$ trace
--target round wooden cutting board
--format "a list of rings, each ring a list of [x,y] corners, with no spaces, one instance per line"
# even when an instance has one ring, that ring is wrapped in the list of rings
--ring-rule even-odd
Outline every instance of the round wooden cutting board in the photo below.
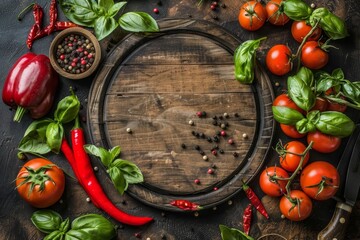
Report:
[[[221,27],[208,22],[185,19],[159,21],[161,32],[147,35],[131,34],[112,49],[94,80],[89,96],[88,121],[91,139],[94,144],[108,148],[119,145],[121,149],[121,158],[134,162],[141,170],[144,176],[144,183],[129,186],[128,193],[147,204],[166,210],[181,211],[168,203],[175,199],[186,199],[201,205],[205,208],[216,205],[228,199],[241,189],[242,181],[248,182],[259,170],[271,145],[274,128],[271,106],[274,96],[270,82],[264,71],[257,66],[256,79],[252,85],[244,85],[235,80],[233,54],[241,42]],[[198,117],[197,112],[205,112],[206,116]],[[221,136],[221,131],[225,131],[226,136]],[[229,144],[229,139],[233,139],[233,144]],[[131,133],[126,132],[131,128]]]

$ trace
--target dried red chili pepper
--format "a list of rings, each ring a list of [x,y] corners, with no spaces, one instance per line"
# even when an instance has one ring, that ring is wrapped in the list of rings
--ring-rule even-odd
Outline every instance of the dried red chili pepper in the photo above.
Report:
[[[174,200],[170,202],[171,205],[179,208],[183,210],[190,211],[200,210],[202,207],[199,205],[190,201],[186,200],[178,199],[179,200]]]
[[[55,30],[60,31],[58,30],[62,30],[73,27],[77,27],[78,25],[72,22],[61,21],[57,21],[59,22],[56,22],[55,26]]]
[[[106,195],[97,179],[92,167],[89,156],[87,154],[84,149],[84,145],[86,144],[83,130],[79,126],[79,120],[77,116],[76,122],[74,127],[71,131],[71,136],[73,147],[74,164],[71,163],[72,159],[71,154],[66,150],[66,146],[62,146],[62,148],[69,157],[70,164],[73,168],[73,170],[83,188],[84,189],[95,206],[101,209],[118,221],[125,224],[137,226],[142,225],[148,223],[154,219],[147,217],[141,217],[130,215],[122,211],[116,207]]]
[[[251,226],[252,216],[252,204],[249,204],[245,209],[243,215],[243,229],[246,234],[249,235],[250,230]]]
[[[269,216],[264,206],[258,197],[255,193],[249,186],[244,183],[242,187],[245,192],[245,193],[247,197],[250,201],[251,203],[257,210],[259,212],[265,217],[266,217],[268,220]]]
[[[46,30],[48,34],[52,33],[55,29],[56,24],[58,16],[57,6],[56,4],[56,0],[51,0],[49,11],[49,24],[46,28]]]

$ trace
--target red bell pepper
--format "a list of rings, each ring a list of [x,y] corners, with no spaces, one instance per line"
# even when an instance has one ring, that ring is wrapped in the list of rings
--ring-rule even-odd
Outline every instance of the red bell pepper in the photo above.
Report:
[[[12,67],[7,76],[2,93],[3,102],[13,108],[17,108],[14,118],[14,121],[19,122],[27,109],[30,113],[31,117],[35,119],[41,118],[47,114],[51,108],[53,103],[54,97],[58,84],[58,75],[52,67],[49,58],[46,56],[41,54],[39,55],[29,52],[19,58]]]

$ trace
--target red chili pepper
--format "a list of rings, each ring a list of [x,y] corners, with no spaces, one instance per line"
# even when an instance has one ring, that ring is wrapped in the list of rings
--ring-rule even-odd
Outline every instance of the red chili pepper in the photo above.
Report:
[[[249,204],[245,209],[243,215],[243,227],[244,231],[248,236],[250,231],[251,226],[252,216],[252,204]]]
[[[55,30],[56,22],[57,22],[58,14],[56,2],[56,0],[51,0],[49,11],[49,24],[46,29],[47,29],[47,33],[50,34]]]
[[[32,118],[36,119],[44,116],[48,113],[52,106],[54,97],[58,84],[58,74],[53,69],[47,56],[41,54],[39,55],[29,52],[19,58],[12,67],[7,76],[2,93],[2,99],[5,104],[17,109],[13,120],[19,122],[27,109],[30,113]]]
[[[255,193],[249,186],[244,183],[242,187],[245,192],[245,193],[247,197],[250,201],[253,206],[265,217],[266,217],[268,220],[269,216],[264,206],[258,197]]]
[[[183,210],[190,211],[200,210],[202,207],[197,204],[187,200],[177,199],[179,200],[174,200],[171,202],[170,203],[171,205],[179,208]]]
[[[86,144],[83,130],[79,126],[79,120],[77,117],[76,121],[75,126],[71,131],[71,136],[73,147],[73,151],[75,162],[75,164],[70,164],[74,169],[75,174],[77,173],[79,181],[86,192],[95,206],[101,209],[107,213],[112,217],[118,221],[125,224],[137,226],[142,225],[148,223],[154,219],[147,217],[141,217],[130,215],[122,211],[116,207],[106,195],[97,179],[92,167],[89,156],[87,154],[84,149],[84,145]],[[71,162],[72,160],[70,155],[70,159],[67,159]]]

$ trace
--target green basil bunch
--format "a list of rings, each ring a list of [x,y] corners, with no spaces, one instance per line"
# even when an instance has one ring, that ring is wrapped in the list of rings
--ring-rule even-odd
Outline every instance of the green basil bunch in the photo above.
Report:
[[[239,45],[235,51],[234,55],[235,73],[235,78],[242,83],[248,84],[253,82],[254,78],[254,70],[256,58],[256,50],[259,48],[261,41],[266,39],[266,37],[265,37],[255,40],[248,40]]]
[[[31,219],[36,228],[42,232],[47,234],[44,240],[64,240],[62,239],[71,240],[85,239],[88,240],[110,240],[115,238],[116,232],[113,224],[108,220],[102,216],[97,214],[91,214],[83,215],[73,220],[70,226],[69,218],[63,220],[61,216],[56,212],[52,210],[40,210],[33,213]]]
[[[37,120],[31,123],[25,132],[23,137],[18,145],[18,149],[20,153],[28,153],[36,155],[43,155],[49,153],[51,150],[55,153],[59,153],[61,146],[62,140],[64,135],[64,131],[63,124],[69,123],[75,119],[79,112],[80,108],[80,103],[76,95],[71,91],[71,95],[67,96],[59,102],[55,111],[54,115],[54,119],[47,119]]]
[[[281,5],[283,6],[284,12],[290,19],[297,21],[304,20],[308,19],[311,15],[313,10],[312,9],[310,6],[301,0],[285,0],[287,1],[282,1]]]
[[[319,21],[319,25],[330,38],[334,39],[334,40],[343,38],[347,36],[348,36],[348,34],[344,21],[337,16],[330,12],[328,9],[324,8],[318,8],[314,10],[310,16],[309,21],[311,26],[314,26]]]
[[[224,225],[219,225],[220,230],[221,234],[222,240],[253,240],[255,239],[249,236],[243,232],[239,230],[234,228],[230,228]]]
[[[120,146],[116,146],[109,150],[107,150],[101,147],[97,147],[94,145],[89,144],[84,146],[86,152],[95,156],[99,157],[102,163],[106,168],[109,175],[114,185],[118,192],[122,195],[127,189],[129,184],[133,184],[140,183],[144,181],[142,173],[140,169],[133,163],[129,161],[117,158],[121,152]]]
[[[101,40],[113,32],[119,26],[123,29],[130,32],[155,32],[160,30],[155,19],[145,12],[129,12],[122,14],[118,20],[114,19],[121,9],[126,5],[125,1],[116,3],[112,0],[98,0],[97,2],[94,0],[59,0],[60,5],[66,17],[75,23],[82,26],[94,28],[95,34],[98,40]]]

